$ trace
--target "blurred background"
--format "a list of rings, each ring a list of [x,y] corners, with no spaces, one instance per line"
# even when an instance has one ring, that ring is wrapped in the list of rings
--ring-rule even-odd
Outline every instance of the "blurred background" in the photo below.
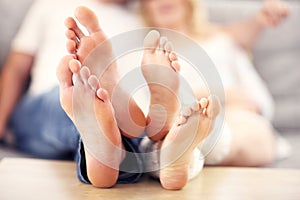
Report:
[[[252,59],[257,70],[266,83],[274,98],[276,107],[274,118],[272,122],[277,131],[283,135],[289,142],[292,148],[292,154],[286,159],[274,163],[271,167],[279,167],[300,168],[300,73],[300,1],[296,0],[286,1],[290,7],[291,11],[291,15],[277,29],[268,29],[261,35],[252,52],[250,52]],[[0,0],[0,70],[2,67],[8,54],[12,40],[19,28],[25,15],[33,1],[39,0]],[[258,0],[206,0],[205,3],[208,10],[207,15],[211,21],[221,23],[231,23],[249,17],[259,9],[262,1]],[[9,156],[26,156],[3,145],[0,145],[0,157]],[[252,130],[255,131],[255,126]]]
[[[266,83],[275,101],[275,112],[273,122],[274,127],[289,141],[292,147],[292,154],[288,159],[276,162],[273,166],[282,167],[295,167],[300,168],[300,103],[300,42],[300,30],[299,26],[300,14],[300,1],[286,1],[290,7],[291,11],[291,15],[279,27],[272,29],[268,29],[263,32],[251,53],[254,65],[262,78]],[[241,0],[237,1],[233,0],[207,0],[206,3],[210,20],[222,23],[230,23],[251,16],[260,6],[262,1],[246,0]]]

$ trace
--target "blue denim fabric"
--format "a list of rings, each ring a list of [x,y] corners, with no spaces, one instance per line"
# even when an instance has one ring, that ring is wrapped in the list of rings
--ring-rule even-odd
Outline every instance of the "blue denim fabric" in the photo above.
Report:
[[[138,181],[143,174],[144,170],[143,160],[142,159],[138,146],[140,145],[141,139],[142,138],[138,138],[130,139],[132,138],[127,138],[123,136],[122,139],[125,149],[127,152],[131,152],[132,154],[126,156],[126,157],[122,163],[121,162],[119,176],[117,182],[117,184],[125,184],[134,183]],[[80,139],[77,157],[76,159],[77,163],[77,175],[80,181],[84,182],[85,183],[90,184],[87,174],[85,155],[84,151],[83,144]],[[122,171],[122,168],[126,168],[126,171]]]
[[[28,94],[23,97],[13,113],[11,118],[10,125],[15,135],[17,148],[22,151],[30,154],[36,157],[50,159],[61,159],[70,158],[71,154],[73,154],[73,159],[78,146],[79,135],[76,128],[60,106],[59,93],[59,88],[57,87],[46,93],[36,96]]]

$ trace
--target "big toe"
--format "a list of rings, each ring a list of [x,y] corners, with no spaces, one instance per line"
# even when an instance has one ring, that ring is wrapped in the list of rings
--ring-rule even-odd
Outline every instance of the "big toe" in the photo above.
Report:
[[[155,30],[151,30],[146,36],[144,39],[144,45],[145,51],[150,53],[155,51],[157,47],[159,44],[160,37],[160,33],[159,32]]]
[[[87,29],[90,34],[97,32],[101,30],[99,24],[97,17],[93,11],[86,7],[82,6],[78,7],[77,7],[75,11],[75,15],[79,22]]]

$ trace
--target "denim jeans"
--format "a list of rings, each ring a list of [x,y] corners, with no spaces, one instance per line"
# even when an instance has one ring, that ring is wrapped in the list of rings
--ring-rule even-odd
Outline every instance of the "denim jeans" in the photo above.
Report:
[[[120,169],[118,178],[117,183],[120,184],[134,183],[138,181],[141,176],[143,175],[144,169],[144,162],[139,149],[138,147],[142,139],[138,138],[134,139],[122,136],[122,140],[124,145],[125,151],[130,152],[130,156],[127,156],[123,161],[120,166]],[[79,179],[80,180],[85,183],[90,183],[88,176],[87,177],[86,163],[84,151],[83,144],[80,140],[79,145],[77,157],[76,159],[77,163],[77,175]],[[122,170],[125,167],[126,171]]]
[[[12,115],[10,125],[15,135],[15,139],[16,148],[22,151],[30,154],[36,157],[50,159],[63,159],[70,154],[76,152],[77,147],[78,145],[79,135],[76,128],[61,107],[59,97],[59,89],[57,87],[48,92],[40,95],[26,94],[17,106]]]

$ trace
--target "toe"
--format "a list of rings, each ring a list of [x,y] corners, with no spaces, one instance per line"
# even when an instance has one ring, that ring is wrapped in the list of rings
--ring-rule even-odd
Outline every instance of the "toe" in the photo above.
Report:
[[[145,52],[151,53],[155,52],[156,49],[159,43],[160,35],[159,31],[153,30],[149,32],[146,36],[144,40],[144,44]]]
[[[199,104],[196,102],[192,104],[191,107],[192,111],[195,112],[199,111]]]
[[[199,102],[199,104],[201,108],[202,109],[207,108],[209,102],[207,101],[210,101],[206,98],[201,98]]]
[[[97,17],[93,11],[86,7],[83,6],[79,6],[81,7],[76,8],[75,12],[75,16],[82,25],[87,29],[90,34],[101,31]]]
[[[186,117],[182,116],[179,116],[176,121],[177,126],[178,125],[182,125],[182,124],[186,123],[187,120]]]
[[[109,97],[108,92],[104,89],[103,88],[99,88],[96,93],[98,98],[105,102],[109,100]]]
[[[166,43],[164,47],[164,50],[169,53],[173,51],[173,44],[169,41],[167,42]]]
[[[69,65],[70,69],[73,74],[76,73],[78,73],[81,67],[81,63],[77,60],[76,59],[72,59],[71,61],[70,59]]]
[[[192,110],[191,107],[185,107],[184,109],[183,107],[182,114],[184,117],[188,117],[192,114]]]
[[[180,66],[178,62],[179,61],[172,61],[171,64],[172,68],[177,72],[181,71],[180,70]]]
[[[159,45],[158,49],[161,51],[165,50],[165,46],[168,41],[167,37],[160,37],[159,41]]]
[[[90,86],[95,92],[99,89],[100,85],[98,78],[94,75],[91,75],[88,79],[88,83]]]
[[[75,58],[71,55],[69,55],[64,57],[63,57],[60,62],[57,68],[56,74],[59,81],[60,86],[64,88],[67,87],[71,87],[73,85],[72,80],[72,71],[71,71],[69,66],[69,62]]]
[[[75,41],[73,40],[67,40],[66,45],[67,51],[72,54],[75,54],[76,52],[76,47],[77,45]]]
[[[169,41],[168,41],[164,44],[163,48],[165,56],[170,60],[169,58],[169,54],[172,52],[173,48],[172,43]]]
[[[73,31],[74,31],[75,35],[79,38],[83,38],[81,37],[86,36],[84,34],[78,26],[76,22],[73,18],[70,17],[66,19],[65,22],[65,26],[69,29]]]
[[[78,60],[74,59],[72,60],[71,60],[69,64],[71,72],[73,73],[72,77],[72,81],[74,85],[82,84],[84,83],[81,77],[80,72],[81,68],[81,64]]]
[[[67,38],[68,39],[72,40],[76,40],[77,39],[76,36],[75,32],[71,29],[67,29],[69,30],[66,30],[65,35]]]
[[[169,57],[170,61],[177,61],[178,59],[178,58],[175,52],[171,52],[170,54],[169,52]]]
[[[81,78],[84,83],[87,83],[88,81],[89,76],[90,78],[90,70],[85,66],[81,68],[80,73]]]

